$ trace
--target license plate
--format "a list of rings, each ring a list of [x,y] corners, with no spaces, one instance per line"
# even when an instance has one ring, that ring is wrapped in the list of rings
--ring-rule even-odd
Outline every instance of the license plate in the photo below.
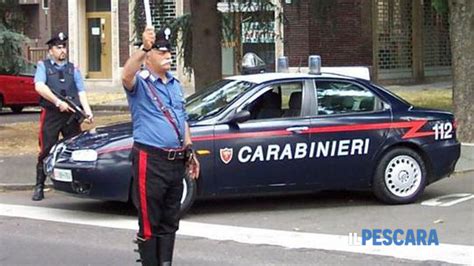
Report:
[[[71,170],[63,169],[54,169],[54,179],[58,181],[67,182],[72,182],[72,174]]]

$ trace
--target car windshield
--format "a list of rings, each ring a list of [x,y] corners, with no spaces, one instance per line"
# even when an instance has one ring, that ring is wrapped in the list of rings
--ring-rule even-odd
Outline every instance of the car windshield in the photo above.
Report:
[[[190,120],[198,121],[216,114],[223,110],[231,103],[256,84],[239,80],[229,80],[225,79],[215,83],[208,88],[200,92],[198,92],[192,95],[187,99],[186,109]]]

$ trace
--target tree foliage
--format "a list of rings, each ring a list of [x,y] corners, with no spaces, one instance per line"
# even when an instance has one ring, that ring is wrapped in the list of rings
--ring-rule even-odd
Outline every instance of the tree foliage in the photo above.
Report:
[[[27,63],[23,55],[23,44],[29,39],[21,33],[25,24],[25,18],[18,4],[18,1],[11,0],[8,0],[0,2],[0,73],[6,73],[15,74],[19,72]]]
[[[431,4],[434,9],[439,13],[447,13],[449,9],[448,0],[432,0]]]
[[[18,0],[4,0],[0,2],[0,23],[6,28],[12,31],[18,32],[22,32],[26,25],[27,21],[23,12],[18,3]]]

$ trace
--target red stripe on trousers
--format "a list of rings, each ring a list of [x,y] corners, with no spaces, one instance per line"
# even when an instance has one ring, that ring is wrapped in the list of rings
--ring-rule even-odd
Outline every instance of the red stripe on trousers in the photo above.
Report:
[[[42,108],[41,115],[40,114],[39,129],[39,139],[40,153],[43,153],[43,147],[44,149],[43,142],[43,127],[46,114],[46,109],[44,108]]]
[[[147,204],[146,183],[147,157],[147,153],[139,150],[139,188],[140,204],[142,217],[143,229],[143,236],[146,240],[151,238],[151,230],[149,218],[147,208]]]

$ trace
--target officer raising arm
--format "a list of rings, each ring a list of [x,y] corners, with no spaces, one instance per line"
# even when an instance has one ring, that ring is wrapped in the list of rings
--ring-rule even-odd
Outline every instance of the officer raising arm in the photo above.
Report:
[[[71,113],[75,111],[70,105],[57,97],[53,92],[66,98],[73,102],[78,106],[82,106],[87,117],[86,122],[93,123],[93,117],[92,112],[87,100],[83,82],[80,72],[73,64],[67,61],[67,36],[61,32],[54,35],[47,43],[49,50],[49,55],[47,59],[38,62],[34,80],[35,84],[35,90],[41,95],[40,104],[41,107],[39,141],[40,149],[36,169],[37,173],[36,180],[36,184],[32,200],[38,201],[44,198],[43,188],[46,177],[43,170],[43,160],[48,154],[52,146],[58,141],[59,133],[65,138],[78,134],[81,130],[79,122],[75,120],[70,121]]]
[[[132,118],[134,143],[132,150],[132,159],[135,195],[137,195],[139,229],[137,239],[142,265],[171,265],[176,231],[178,231],[180,203],[183,191],[183,179],[186,174],[195,179],[199,177],[199,163],[192,149],[192,142],[185,109],[185,101],[180,83],[170,74],[171,62],[171,46],[168,40],[170,33],[169,28],[159,32],[156,36],[153,27],[147,26],[142,35],[143,44],[140,49],[133,53],[124,66],[122,80],[126,91]]]

